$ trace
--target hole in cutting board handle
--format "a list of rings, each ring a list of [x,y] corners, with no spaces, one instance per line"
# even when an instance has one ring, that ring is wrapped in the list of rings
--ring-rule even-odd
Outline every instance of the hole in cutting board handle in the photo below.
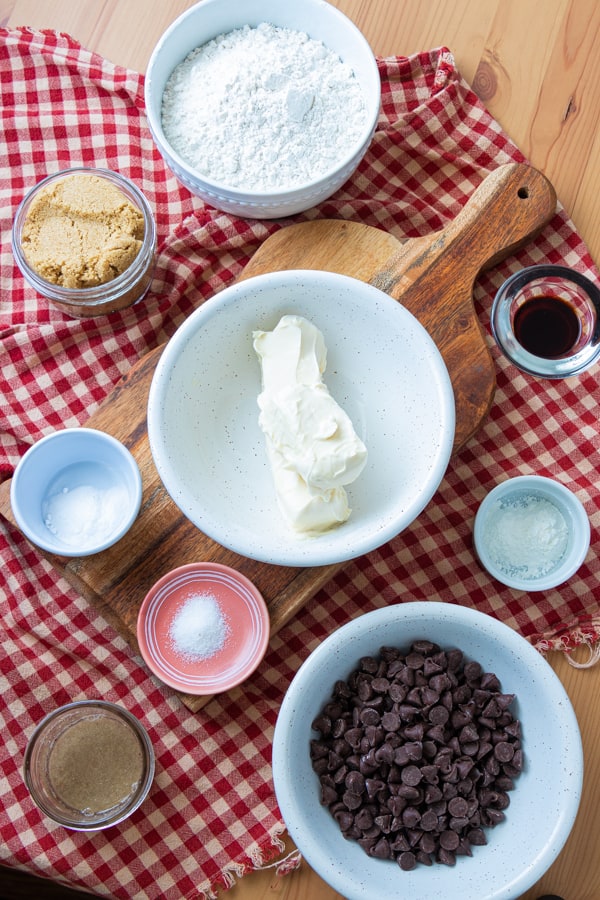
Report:
[[[526,185],[521,187],[520,187],[517,192],[518,197],[521,199],[528,199],[529,197],[529,189]]]

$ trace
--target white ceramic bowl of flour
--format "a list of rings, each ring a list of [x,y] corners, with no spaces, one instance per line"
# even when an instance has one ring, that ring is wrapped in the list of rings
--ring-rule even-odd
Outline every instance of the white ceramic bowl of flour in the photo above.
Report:
[[[160,39],[151,56],[145,79],[145,99],[149,126],[158,149],[173,173],[190,191],[218,209],[248,218],[280,218],[306,210],[328,198],[353,174],[367,150],[377,124],[382,88],[375,58],[361,31],[336,8],[323,0],[243,0],[203,0],[175,20]],[[297,43],[298,33],[308,35],[308,41]]]
[[[530,475],[509,478],[491,490],[479,507],[474,524],[474,541],[476,552],[484,568],[501,583],[518,590],[529,591],[547,590],[563,583],[573,576],[584,562],[590,543],[590,523],[584,507],[578,497],[563,484],[548,477]]]
[[[30,447],[18,463],[11,482],[10,495],[12,511],[19,528],[32,543],[45,551],[66,557],[83,557],[105,550],[123,537],[136,519],[141,505],[142,493],[141,475],[135,459],[126,447],[110,434],[91,428],[67,428],[46,436]]]

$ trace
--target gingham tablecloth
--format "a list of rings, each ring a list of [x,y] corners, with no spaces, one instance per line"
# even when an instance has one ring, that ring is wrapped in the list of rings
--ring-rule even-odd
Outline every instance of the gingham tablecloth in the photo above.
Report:
[[[432,599],[469,605],[509,623],[542,650],[595,642],[600,634],[600,562],[598,558],[600,425],[598,419],[599,369],[566,381],[541,382],[521,374],[501,357],[488,336],[497,367],[498,391],[487,423],[451,463],[438,493],[412,528],[386,546],[348,565],[274,639],[259,671],[241,689],[217,699],[195,716],[147,672],[139,657],[13,528],[0,524],[0,861],[114,898],[206,898],[251,868],[268,863],[280,850],[283,825],[273,792],[270,757],[273,728],[285,688],[306,656],[327,634],[353,617],[384,604]],[[139,357],[168,338],[195,307],[234,280],[262,240],[289,222],[242,221],[205,207],[173,178],[154,147],[144,117],[143,77],[87,52],[66,35],[0,30],[1,127],[0,474],[7,478],[30,443],[57,428],[82,424]],[[524,158],[459,75],[450,51],[437,49],[410,57],[379,59],[383,101],[379,128],[359,172],[329,201],[299,218],[332,217],[352,219],[387,230],[399,238],[421,236],[450,222],[489,169]],[[79,163],[116,169],[137,182],[156,212],[160,260],[148,300],[130,310],[87,322],[67,319],[26,287],[13,261],[10,245],[11,220],[23,193],[44,175]],[[157,776],[147,802],[126,822],[103,833],[84,835],[53,826],[35,809],[20,775],[25,744],[36,723],[58,704],[100,696],[129,708],[147,727],[157,755]],[[583,502],[592,522],[592,547],[580,572],[559,590],[529,594],[502,588],[484,573],[474,557],[471,534],[474,514],[485,493],[504,477],[529,473],[547,474],[572,487]],[[598,278],[591,257],[562,208],[534,243],[477,281],[476,309],[487,334],[493,292],[510,272],[533,262],[563,263]]]

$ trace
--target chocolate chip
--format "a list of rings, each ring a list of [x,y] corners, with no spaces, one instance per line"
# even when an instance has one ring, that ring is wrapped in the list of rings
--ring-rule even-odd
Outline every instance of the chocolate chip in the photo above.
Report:
[[[350,791],[345,791],[342,798],[344,804],[348,810],[355,810],[360,808],[362,804],[362,797],[360,794],[356,794]]]
[[[437,856],[437,861],[446,865],[450,866],[454,866],[456,861],[455,852],[449,851],[442,847],[440,847]]]
[[[360,721],[365,725],[375,725],[379,724],[380,720],[380,714],[373,706],[369,706],[362,709],[360,713]]]
[[[434,705],[429,711],[428,718],[431,723],[435,725],[442,726],[446,725],[450,716],[448,709],[441,705]]]
[[[336,681],[331,698],[311,724],[320,737],[309,742],[312,766],[320,780],[320,803],[328,807],[347,840],[356,840],[368,855],[380,859],[395,859],[402,870],[438,863],[454,866],[457,856],[472,856],[472,848],[487,843],[485,829],[503,821],[510,802],[509,794],[523,766],[520,723],[509,711],[515,695],[502,692],[498,678],[455,648],[443,651],[436,643],[416,640],[405,655],[398,648],[382,647],[379,657],[363,657],[346,681]]]
[[[381,718],[381,724],[385,731],[392,732],[396,732],[400,729],[401,721],[400,716],[395,711],[388,711],[383,714]]]
[[[401,778],[403,783],[414,787],[420,783],[422,779],[422,774],[420,769],[415,765],[408,765],[401,771]]]
[[[351,771],[346,775],[345,782],[346,788],[353,793],[361,795],[363,793],[365,786],[365,777],[358,771]]]
[[[425,832],[433,831],[437,829],[438,821],[438,817],[434,811],[428,808],[422,815],[420,821],[420,826]]]
[[[494,748],[494,756],[502,763],[510,762],[513,758],[515,751],[514,745],[506,741],[499,741]]]
[[[452,816],[465,817],[470,806],[465,798],[457,796],[448,802],[448,810]]]
[[[416,867],[417,862],[415,854],[411,851],[406,851],[399,854],[398,863],[401,869],[405,871],[410,871]]]
[[[373,847],[370,855],[379,859],[389,859],[392,854],[389,841],[383,836],[382,836]]]
[[[469,831],[467,835],[469,841],[472,846],[482,846],[487,844],[487,840],[483,829],[479,828],[476,828]]]

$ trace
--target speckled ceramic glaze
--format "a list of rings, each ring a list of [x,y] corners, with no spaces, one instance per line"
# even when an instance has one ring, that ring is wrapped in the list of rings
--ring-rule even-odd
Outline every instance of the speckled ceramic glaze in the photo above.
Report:
[[[273,768],[277,800],[290,834],[306,860],[328,884],[348,900],[371,900],[375,897],[403,897],[413,900],[514,900],[531,887],[554,861],[571,831],[580,801],[583,767],[581,739],[575,714],[563,686],[544,658],[515,631],[492,617],[456,605],[425,601],[400,604],[365,614],[334,632],[311,654],[296,675],[283,701],[274,736]],[[512,791],[505,821],[487,831],[488,845],[473,848],[473,857],[458,857],[454,868],[439,864],[403,872],[396,862],[369,858],[357,843],[346,840],[329,811],[320,804],[320,787],[309,758],[309,740],[317,735],[309,726],[330,696],[336,679],[346,679],[363,655],[377,654],[383,645],[405,648],[415,639],[430,639],[444,648],[456,647],[499,677],[503,691],[517,694],[511,708],[521,721],[525,766]]]
[[[248,557],[271,563],[301,566],[331,564],[360,556],[397,535],[414,520],[433,496],[445,472],[451,454],[455,425],[454,398],[448,373],[437,347],[416,318],[397,302],[378,289],[346,276],[316,271],[289,271],[258,276],[228,287],[195,311],[170,340],[158,363],[149,392],[148,431],[152,454],[160,477],[174,502],[198,528],[222,545]],[[259,427],[257,398],[261,389],[261,370],[251,341],[254,329],[272,330],[283,314],[303,315],[322,331],[329,355],[324,380],[334,398],[349,415],[369,454],[366,468],[347,491],[352,514],[345,524],[317,537],[299,537],[286,525],[278,508],[262,432]]]

